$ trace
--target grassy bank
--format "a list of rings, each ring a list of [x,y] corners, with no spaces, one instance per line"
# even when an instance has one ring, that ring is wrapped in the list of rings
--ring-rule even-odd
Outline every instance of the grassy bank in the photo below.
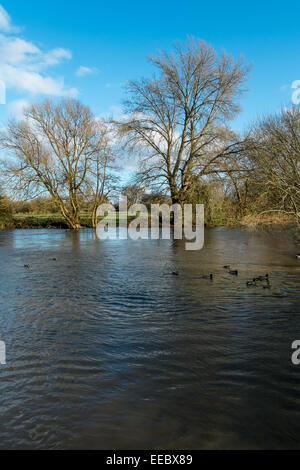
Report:
[[[270,225],[288,225],[295,224],[295,218],[281,212],[267,212],[267,213],[255,215],[248,215],[244,217],[239,221],[239,225],[243,226],[247,226]]]
[[[18,229],[37,228],[68,228],[68,227],[62,216],[59,214],[17,214],[13,216],[13,222],[14,228]],[[80,220],[82,227],[91,227],[91,217],[88,215],[81,215]]]
[[[68,228],[68,227],[62,216],[59,214],[15,214],[12,218],[12,222],[10,227],[1,227],[4,228],[28,229],[31,228]],[[92,221],[91,214],[85,213],[80,215],[80,223],[83,228],[92,228]],[[117,226],[120,219],[124,217],[124,215],[116,213],[116,220]],[[128,216],[128,223],[135,218]]]
[[[59,228],[63,229],[68,227],[62,216],[59,214],[16,214],[12,215],[4,214],[0,214],[0,229],[8,229],[55,228]],[[295,223],[294,219],[286,215],[278,213],[272,213],[270,214],[265,214],[260,216],[256,215],[252,215],[246,216],[240,220],[234,219],[227,219],[221,218],[213,220],[206,224],[208,227],[223,226],[263,226],[278,225],[287,226]],[[90,228],[92,224],[91,214],[87,213],[83,213],[80,217],[80,223],[83,228]],[[124,213],[116,213],[116,224],[119,225],[119,221],[127,215]],[[129,224],[135,217],[133,216],[128,216],[127,219]],[[149,219],[149,227],[151,224],[151,219]],[[172,223],[172,216],[171,218],[171,225]]]

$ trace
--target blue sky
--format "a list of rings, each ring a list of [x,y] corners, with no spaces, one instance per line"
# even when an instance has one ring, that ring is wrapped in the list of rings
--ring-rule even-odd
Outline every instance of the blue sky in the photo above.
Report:
[[[192,35],[211,43],[218,50],[224,49],[236,57],[243,56],[246,62],[252,64],[251,78],[248,83],[249,91],[242,101],[243,111],[232,125],[241,130],[259,115],[277,110],[282,106],[291,104],[292,82],[300,78],[300,35],[299,20],[300,2],[242,1],[179,1],[175,0],[143,2],[139,1],[84,1],[52,0],[44,3],[39,0],[2,0],[0,11],[0,79],[5,81],[7,86],[7,104],[0,107],[0,121],[3,126],[8,116],[19,116],[22,106],[31,101],[39,100],[46,96],[74,96],[90,106],[97,116],[116,111],[121,105],[124,94],[123,85],[126,80],[152,74],[146,56],[161,48],[170,49],[173,41]]]

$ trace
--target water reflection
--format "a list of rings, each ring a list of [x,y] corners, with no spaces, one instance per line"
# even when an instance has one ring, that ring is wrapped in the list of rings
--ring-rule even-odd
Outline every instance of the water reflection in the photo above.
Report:
[[[205,248],[198,252],[186,252],[182,240],[98,240],[92,231],[44,230],[5,231],[0,233],[0,340],[5,340],[7,347],[7,366],[0,366],[0,448],[6,448],[249,448],[299,448],[300,399],[299,380],[300,369],[291,364],[291,342],[299,337],[299,286],[300,262],[294,258],[297,248],[289,233],[262,233],[221,228],[206,230]],[[246,279],[270,272],[272,290],[246,288]],[[239,277],[231,277],[223,268],[223,264],[230,264],[239,270]],[[179,276],[173,276],[167,267],[172,264],[179,268]],[[214,281],[200,279],[201,275],[214,272]],[[30,270],[23,269],[26,262],[32,266]]]

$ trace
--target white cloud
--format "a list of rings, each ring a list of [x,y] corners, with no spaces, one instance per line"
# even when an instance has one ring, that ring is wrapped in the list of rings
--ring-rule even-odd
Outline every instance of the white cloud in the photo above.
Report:
[[[96,68],[92,68],[84,66],[80,66],[76,72],[76,75],[80,77],[97,73],[97,69]]]
[[[113,112],[112,113],[117,115],[118,116],[119,116],[123,114],[122,109],[120,106],[113,105],[109,107],[111,108],[109,109]]]
[[[40,50],[32,43],[24,40],[17,37],[8,37],[0,33],[0,66],[3,64],[13,64],[17,65],[26,63],[27,65],[32,62],[37,60],[42,54]]]
[[[30,105],[29,101],[22,99],[8,103],[7,110],[8,115],[10,118],[14,118],[18,120],[22,119],[25,107],[26,109]]]
[[[69,60],[73,57],[70,51],[62,48],[55,48],[44,55],[45,64],[48,65],[55,65],[60,63],[60,61],[64,59]]]
[[[9,15],[5,9],[0,4],[0,31],[9,32],[18,32],[19,30],[20,29],[12,25],[10,16]]]
[[[72,56],[70,51],[62,48],[57,48],[47,51],[43,51],[33,43],[15,35],[9,35],[4,33],[15,31],[14,27],[11,24],[10,17],[0,4],[0,30],[2,30],[2,35],[0,32],[0,79],[5,83],[7,90],[12,89],[18,92],[25,92],[34,95],[40,94],[44,95],[61,96],[69,96],[74,97],[78,95],[77,89],[66,87],[64,81],[63,77],[51,77],[47,71],[50,67],[58,65],[64,60],[70,60]]]
[[[75,97],[79,94],[76,88],[67,88],[65,87],[63,78],[53,78],[49,76],[44,76],[39,73],[32,71],[28,71],[24,68],[20,68],[8,65],[1,67],[0,65],[0,78],[6,85],[7,89],[12,88],[20,92],[26,91],[34,95],[41,94],[55,96],[68,96]]]

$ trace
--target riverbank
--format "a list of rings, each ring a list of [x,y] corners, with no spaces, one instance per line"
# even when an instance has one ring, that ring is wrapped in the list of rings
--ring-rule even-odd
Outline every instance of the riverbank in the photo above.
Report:
[[[1,228],[16,229],[42,229],[49,228],[47,229],[55,228],[64,229],[68,228],[67,224],[63,218],[60,214],[14,214],[11,219],[6,221]],[[80,223],[82,228],[92,228],[92,219],[91,214],[88,213],[80,215]],[[117,226],[119,221],[119,215],[117,212],[116,216],[116,220]],[[132,216],[128,216],[128,220],[129,222],[135,218]]]
[[[18,229],[43,228],[59,228],[64,229],[68,228],[68,227],[62,216],[59,214],[23,214],[18,214],[13,216],[13,222],[14,228]],[[82,227],[91,227],[91,217],[88,215],[82,215],[80,218],[80,222]]]
[[[64,229],[68,228],[67,224],[60,214],[15,214],[10,217],[0,218],[0,230],[7,229],[33,229],[55,228]],[[257,215],[250,215],[246,216],[241,219],[219,219],[204,225],[211,228],[219,226],[223,226],[234,227],[238,226],[243,227],[259,227],[272,226],[284,229],[295,225],[294,219],[286,215],[276,213],[267,213],[269,214]],[[92,228],[92,221],[91,214],[85,213],[80,216],[81,228]],[[116,222],[118,227],[120,218],[127,216],[125,214],[116,213]],[[130,223],[136,217],[127,215],[128,223]],[[149,225],[151,225],[151,218],[149,221]]]

